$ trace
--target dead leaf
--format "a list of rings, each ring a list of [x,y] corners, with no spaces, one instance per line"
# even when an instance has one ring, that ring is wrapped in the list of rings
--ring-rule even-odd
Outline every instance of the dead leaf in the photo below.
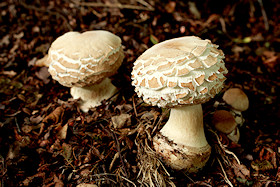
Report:
[[[68,127],[68,124],[67,124],[63,126],[57,134],[57,137],[60,139],[66,139]]]
[[[45,123],[50,122],[58,123],[59,121],[62,117],[64,113],[64,111],[63,107],[60,106],[58,107],[51,113],[46,117],[43,119],[44,124]]]
[[[50,78],[50,72],[49,74],[48,69],[47,67],[43,67],[38,71],[40,72],[36,72],[35,75],[45,83],[43,84],[48,84],[50,81],[49,76]]]
[[[10,43],[9,36],[10,38],[9,34],[5,36],[1,39],[0,44],[0,46],[4,45],[8,45]]]
[[[243,179],[247,179],[245,178],[250,176],[250,172],[245,165],[241,164],[238,164],[235,159],[234,161],[233,159],[232,166],[234,170],[235,175],[238,177],[242,178]]]
[[[188,2],[189,7],[189,11],[193,14],[196,19],[200,19],[201,17],[201,15],[196,6],[195,2]]]
[[[98,186],[94,184],[90,184],[82,183],[76,186],[79,187],[98,187]]]
[[[176,5],[176,2],[175,1],[172,1],[168,2],[166,6],[165,7],[165,8],[168,14],[169,13],[173,13],[175,9]]]
[[[63,150],[62,154],[65,159],[69,162],[71,160],[72,156],[72,149],[71,145],[64,143],[62,145],[62,150]]]
[[[127,114],[121,114],[117,116],[114,116],[111,118],[112,120],[113,127],[119,129],[119,128],[123,128],[126,124],[127,126],[131,125],[131,115]]]
[[[154,45],[158,43],[159,43],[159,39],[155,36],[151,34],[150,36],[150,40]]]
[[[13,77],[18,74],[14,71],[12,70],[10,71],[2,71],[2,74],[5,75],[10,76],[8,77]]]
[[[259,171],[263,171],[270,170],[274,168],[272,164],[267,160],[261,160],[263,161],[257,160],[256,161],[252,161],[251,166],[254,170]]]
[[[64,185],[63,181],[60,179],[62,177],[56,177],[58,176],[54,175],[54,179],[55,187],[63,187]]]

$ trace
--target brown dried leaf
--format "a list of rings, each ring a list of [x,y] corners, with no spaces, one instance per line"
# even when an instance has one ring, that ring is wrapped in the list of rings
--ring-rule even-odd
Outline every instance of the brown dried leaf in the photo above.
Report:
[[[63,126],[57,134],[57,137],[60,139],[66,139],[68,127],[68,124],[67,124]]]
[[[174,1],[170,1],[165,7],[167,13],[173,13],[175,9],[176,5],[176,2]]]
[[[50,81],[49,76],[50,78],[50,72],[49,74],[48,69],[47,67],[43,67],[38,71],[40,72],[36,72],[35,75],[45,83],[43,84],[48,84]]]
[[[62,117],[64,113],[64,111],[63,107],[60,106],[58,107],[51,113],[46,117],[43,119],[44,124],[45,123],[50,122],[58,123],[59,121]]]
[[[274,168],[272,164],[267,160],[261,160],[263,161],[257,160],[256,161],[252,161],[251,166],[254,170],[259,171],[263,171],[270,170]]]
[[[127,114],[121,114],[117,116],[114,116],[110,119],[112,119],[112,123],[114,128],[122,128],[126,125],[127,126],[131,125],[131,115]]]
[[[234,161],[233,159],[232,166],[234,170],[235,175],[238,177],[242,178],[243,179],[247,179],[245,178],[250,176],[250,172],[245,165],[241,164],[238,164],[235,159]]]
[[[55,187],[64,187],[64,184],[62,180],[60,178],[62,177],[56,177],[58,176],[54,175],[54,179]]]
[[[68,161],[70,161],[72,157],[72,148],[70,144],[63,143],[62,146],[62,150],[63,150],[62,154],[64,158]]]

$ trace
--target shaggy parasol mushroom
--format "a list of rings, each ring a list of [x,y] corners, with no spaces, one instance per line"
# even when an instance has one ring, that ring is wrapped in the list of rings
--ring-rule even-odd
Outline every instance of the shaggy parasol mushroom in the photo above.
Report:
[[[161,157],[164,162],[172,168],[178,170],[184,169],[190,172],[196,172],[204,166],[209,158],[211,152],[211,148],[206,139],[203,126],[203,114],[201,104],[212,98],[222,89],[227,71],[223,61],[224,53],[218,49],[217,45],[213,44],[208,40],[203,40],[198,37],[192,36],[187,36],[164,41],[157,44],[147,50],[135,61],[132,73],[132,83],[135,87],[135,90],[139,97],[142,97],[145,102],[154,106],[163,107],[171,107],[170,118],[165,125],[153,139],[154,148]]]
[[[236,121],[238,125],[242,125],[244,122],[243,115],[242,117],[242,112],[247,110],[249,107],[249,100],[246,94],[239,88],[230,88],[224,93],[222,98],[231,108],[231,112],[234,116],[235,120]]]
[[[236,143],[239,141],[240,135],[239,130],[237,126],[238,125],[235,120],[234,116],[228,111],[224,110],[218,110],[214,112],[212,118],[212,125],[219,131],[227,135],[227,137],[231,140]]]
[[[107,31],[99,30],[95,31],[88,31],[83,33],[75,32],[69,32],[57,38],[52,44],[48,52],[48,58],[46,64],[49,64],[49,71],[53,78],[54,79],[64,86],[71,87],[71,94],[74,99],[82,98],[81,99],[80,107],[82,111],[87,112],[92,107],[100,105],[102,100],[110,98],[118,89],[113,85],[108,77],[109,77],[116,73],[122,62],[124,57],[124,55],[121,43],[121,39],[117,36]]]

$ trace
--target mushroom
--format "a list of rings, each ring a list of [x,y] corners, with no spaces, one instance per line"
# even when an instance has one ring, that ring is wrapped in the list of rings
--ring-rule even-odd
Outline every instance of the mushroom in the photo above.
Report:
[[[244,122],[242,115],[241,111],[242,112],[247,110],[249,106],[249,100],[246,94],[239,88],[229,88],[224,94],[222,98],[231,108],[231,112],[234,116],[235,120],[236,120],[237,124],[242,125]]]
[[[113,85],[108,77],[112,76],[120,66],[123,60],[124,56],[120,38],[112,33],[101,30],[94,31],[89,31],[81,33],[77,32],[68,32],[56,39],[52,44],[48,52],[48,58],[45,64],[49,64],[49,73],[53,76],[51,77],[64,86],[72,88],[70,92],[74,99],[81,98],[80,107],[82,111],[87,112],[89,108],[101,105],[101,101],[110,97],[117,92],[117,88]]]
[[[143,98],[144,102],[154,106],[171,108],[170,116],[167,122],[157,135],[153,139],[154,148],[161,157],[164,162],[172,168],[178,170],[184,169],[189,172],[196,172],[204,166],[209,158],[211,152],[211,148],[206,139],[203,126],[203,113],[201,104],[211,99],[222,89],[227,71],[223,60],[224,54],[218,47],[209,40],[203,40],[198,37],[192,36],[183,37],[172,39],[159,43],[147,50],[134,62],[134,66],[132,72],[132,83],[138,96]]]
[[[238,125],[235,120],[234,116],[228,111],[224,110],[218,110],[214,112],[212,118],[212,124],[218,131],[223,133],[226,134],[229,139],[236,143],[239,141],[240,135],[239,130],[237,126]]]

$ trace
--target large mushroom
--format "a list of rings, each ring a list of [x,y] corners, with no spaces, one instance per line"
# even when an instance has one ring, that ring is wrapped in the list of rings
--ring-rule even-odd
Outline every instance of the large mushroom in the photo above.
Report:
[[[117,88],[113,85],[108,77],[109,77],[116,73],[122,62],[124,57],[124,55],[121,43],[121,39],[117,36],[110,32],[101,30],[97,30],[95,31],[89,31],[81,33],[77,32],[68,32],[56,39],[52,44],[48,52],[47,61],[45,64],[49,66],[49,71],[53,79],[54,79],[64,86],[71,87],[71,95],[76,99],[81,98],[80,107],[82,111],[87,112],[92,107],[100,105],[102,100],[110,98],[113,94],[117,92]]]
[[[145,102],[154,106],[171,108],[170,116],[167,122],[157,135],[153,139],[154,148],[161,157],[164,162],[172,168],[178,170],[184,169],[189,172],[196,172],[204,166],[209,158],[211,152],[211,148],[206,139],[203,126],[203,113],[201,104],[214,97],[222,89],[227,71],[223,59],[225,54],[219,49],[217,45],[213,44],[208,40],[203,40],[198,37],[192,36],[186,36],[165,41],[157,44],[147,50],[135,61],[132,73],[132,85],[135,86],[135,90],[139,97],[142,97]]]

